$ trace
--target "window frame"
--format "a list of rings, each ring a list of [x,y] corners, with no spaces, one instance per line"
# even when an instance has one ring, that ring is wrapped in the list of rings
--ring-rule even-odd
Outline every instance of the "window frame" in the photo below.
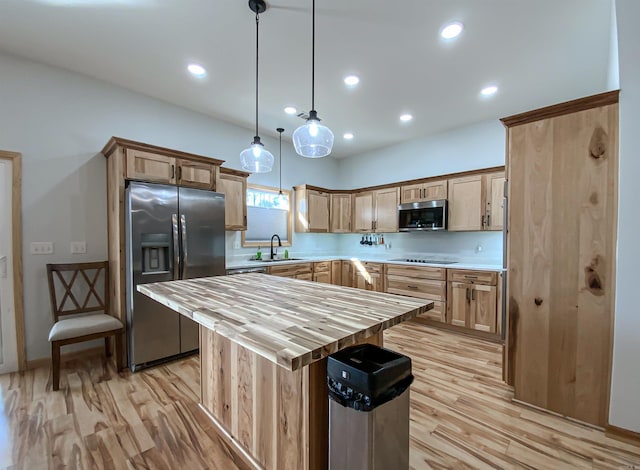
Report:
[[[289,207],[287,221],[287,240],[282,242],[282,246],[292,246],[293,226],[292,222],[293,218],[293,206],[294,208],[293,194],[292,190],[282,189],[282,193],[288,197],[289,201]],[[270,242],[270,240],[260,241],[246,241],[246,230],[243,230],[241,237],[241,247],[253,247],[264,246]],[[269,186],[253,184],[247,184],[247,192],[251,189],[278,194],[281,190],[278,188]],[[249,207],[247,203],[247,209]],[[247,225],[249,222],[247,219]]]

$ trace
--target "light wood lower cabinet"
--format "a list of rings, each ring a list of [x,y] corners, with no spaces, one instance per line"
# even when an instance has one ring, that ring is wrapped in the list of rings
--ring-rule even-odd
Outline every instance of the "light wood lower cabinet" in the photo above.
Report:
[[[423,266],[399,265],[387,264],[386,269],[385,292],[415,297],[422,298],[434,301],[434,308],[416,319],[418,321],[425,319],[446,323],[446,303],[447,295],[446,270],[442,268]]]
[[[267,272],[272,275],[307,280],[313,280],[313,263],[295,263],[293,264],[288,264],[272,266],[269,266]]]
[[[354,277],[354,267],[352,261],[343,260],[341,263],[341,269],[342,273],[341,278],[341,285],[345,287],[353,287]]]
[[[317,282],[326,283],[330,284],[332,280],[332,276],[331,261],[325,261],[323,262],[318,262],[314,263],[313,272],[313,281]]]
[[[384,292],[383,266],[381,263],[363,262],[357,261],[359,262],[354,262],[353,275],[353,287],[378,292]]]
[[[457,270],[450,269],[448,275],[447,299],[449,312],[448,317],[451,325],[494,334],[498,333],[498,312],[497,285],[498,273],[485,271]]]
[[[342,266],[343,260],[335,260],[331,262],[331,283],[335,285],[342,285]]]

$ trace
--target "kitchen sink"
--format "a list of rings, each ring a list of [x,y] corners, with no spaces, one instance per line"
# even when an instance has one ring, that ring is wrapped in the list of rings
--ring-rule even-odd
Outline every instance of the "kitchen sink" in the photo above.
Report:
[[[255,259],[251,261],[265,262],[263,263],[275,262],[296,261],[305,260],[301,258],[276,258],[274,259],[264,258],[262,259]]]

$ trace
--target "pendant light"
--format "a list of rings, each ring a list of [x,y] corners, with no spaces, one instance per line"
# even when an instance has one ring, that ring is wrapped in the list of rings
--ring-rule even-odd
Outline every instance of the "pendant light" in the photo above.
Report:
[[[315,0],[312,0],[312,103],[311,110],[305,124],[297,128],[293,134],[293,141],[296,152],[303,157],[314,158],[320,158],[329,155],[331,152],[334,140],[334,136],[331,130],[327,127],[321,124],[315,109],[314,91],[315,85]]]
[[[283,133],[285,129],[280,127],[276,129],[279,134],[279,195],[280,199],[283,195],[282,190],[282,133]]]
[[[274,157],[269,151],[265,149],[258,134],[258,87],[259,77],[258,73],[259,69],[259,13],[266,11],[266,4],[264,0],[248,0],[249,8],[255,13],[256,23],[256,98],[255,135],[250,147],[244,150],[240,154],[240,159],[243,170],[255,173],[263,173],[271,171],[274,163]]]

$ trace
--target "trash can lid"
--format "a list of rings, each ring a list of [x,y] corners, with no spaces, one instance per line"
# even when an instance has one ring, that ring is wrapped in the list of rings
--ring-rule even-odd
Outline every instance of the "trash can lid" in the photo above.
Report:
[[[327,362],[327,376],[329,380],[335,381],[358,392],[373,398],[383,394],[387,390],[411,375],[411,359],[406,356],[384,348],[369,344],[363,344],[347,348],[329,356]]]

